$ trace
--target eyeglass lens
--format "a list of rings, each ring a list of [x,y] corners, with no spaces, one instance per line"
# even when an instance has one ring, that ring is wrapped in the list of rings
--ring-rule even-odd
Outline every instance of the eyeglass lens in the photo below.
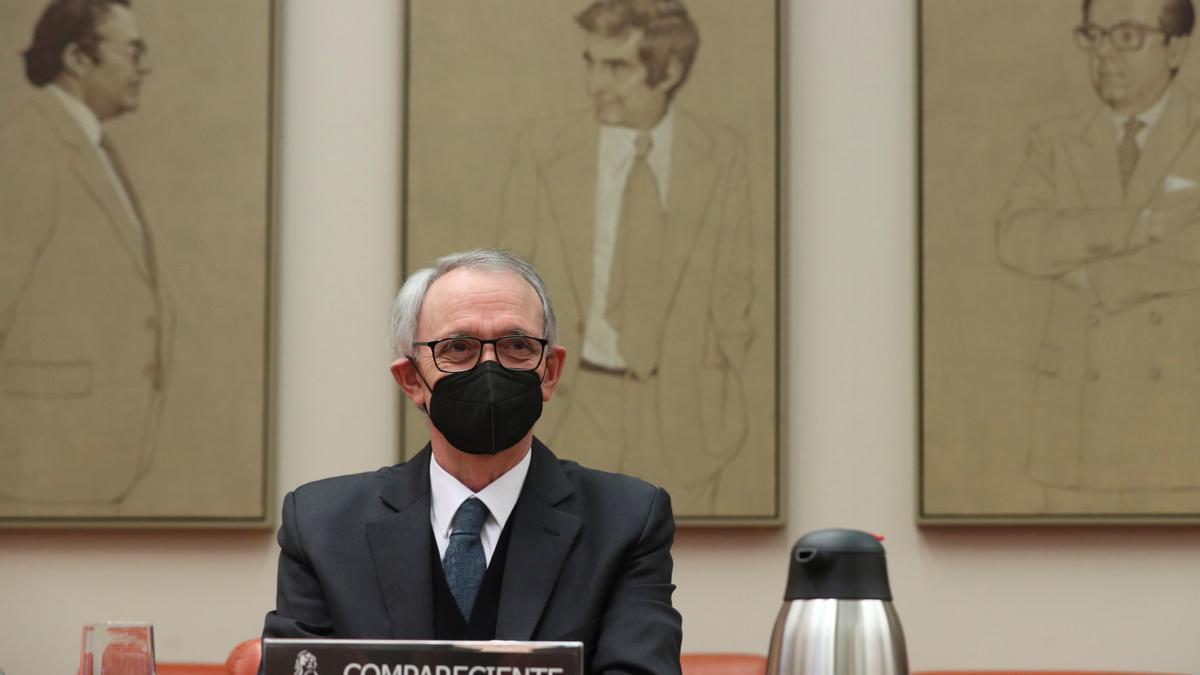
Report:
[[[477,338],[464,337],[442,340],[433,345],[433,354],[436,366],[441,370],[448,372],[459,372],[473,368],[480,360],[483,349],[484,341]],[[508,336],[487,342],[494,343],[497,360],[502,366],[511,370],[534,370],[540,363],[544,348],[540,342],[525,336]]]
[[[140,65],[148,53],[149,45],[144,41],[139,39],[128,42],[123,42],[104,39],[101,42],[114,45],[122,53],[128,57],[133,64]]]
[[[1087,50],[1096,49],[1104,38],[1108,37],[1113,48],[1119,51],[1135,51],[1141,48],[1144,44],[1147,32],[1159,30],[1155,28],[1131,23],[1122,23],[1107,29],[1101,27],[1095,24],[1088,24],[1078,27],[1074,33],[1077,42],[1080,48]]]

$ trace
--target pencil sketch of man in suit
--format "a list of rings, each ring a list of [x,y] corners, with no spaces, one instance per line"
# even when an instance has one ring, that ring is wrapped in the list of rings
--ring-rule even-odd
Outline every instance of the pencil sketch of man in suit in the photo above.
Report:
[[[53,0],[42,13],[24,57],[26,77],[35,89],[15,114],[0,125],[0,498],[19,501],[118,505],[147,471],[163,399],[168,325],[151,232],[130,178],[103,124],[138,108],[142,82],[150,70],[145,62],[146,48],[128,0]]]
[[[1083,15],[1074,37],[1086,57],[1099,104],[1072,116],[1052,120],[1033,129],[1025,161],[997,222],[997,247],[1002,264],[1017,273],[1046,281],[1052,292],[1035,367],[1036,383],[1028,471],[1046,489],[1048,510],[1055,512],[1118,512],[1144,495],[1200,488],[1200,214],[1200,142],[1200,100],[1175,82],[1195,20],[1191,0],[1093,0],[1083,3]]]
[[[508,177],[501,217],[504,245],[531,256],[562,303],[562,342],[573,360],[562,388],[565,403],[548,425],[550,442],[561,437],[585,465],[631,473],[668,488],[681,513],[712,514],[722,469],[742,449],[748,427],[742,376],[753,336],[749,315],[752,300],[749,197],[744,140],[738,134],[687,112],[673,101],[685,84],[701,43],[697,27],[680,0],[597,0],[575,17],[584,37],[584,79],[592,110],[534,122],[522,131]]]

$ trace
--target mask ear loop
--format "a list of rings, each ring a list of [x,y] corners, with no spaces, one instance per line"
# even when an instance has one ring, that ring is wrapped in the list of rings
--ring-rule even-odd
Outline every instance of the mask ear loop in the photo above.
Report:
[[[548,355],[543,354],[542,364],[547,366],[539,377],[539,385],[544,384],[544,379],[548,371]],[[547,344],[544,349],[548,348],[552,345]]]
[[[432,394],[433,391],[419,369],[415,356],[409,355],[408,357],[413,367],[414,371],[427,389]],[[428,404],[421,404],[419,407],[428,418],[430,415]]]

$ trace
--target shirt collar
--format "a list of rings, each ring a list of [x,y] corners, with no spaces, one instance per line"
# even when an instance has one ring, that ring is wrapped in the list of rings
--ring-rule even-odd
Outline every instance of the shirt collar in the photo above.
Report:
[[[605,125],[601,127],[601,134],[600,138],[601,152],[610,156],[615,156],[624,158],[633,156],[635,151],[635,139],[640,132],[629,127]],[[656,157],[664,158],[669,157],[671,144],[673,139],[673,108],[668,107],[667,111],[655,126],[649,131],[652,143],[650,155],[652,165]]]
[[[1151,129],[1155,127],[1163,115],[1166,105],[1171,95],[1172,90],[1169,86],[1160,99],[1152,106],[1148,109],[1136,115],[1131,116],[1123,115],[1114,111],[1112,114],[1113,124],[1119,135],[1124,133],[1123,129],[1126,122],[1133,118],[1136,118],[1143,122],[1145,129]]]
[[[431,498],[434,521],[439,529],[449,529],[453,516],[464,501],[474,496],[484,503],[490,514],[503,529],[516,504],[531,463],[532,449],[527,449],[521,461],[476,494],[438,464],[436,457],[431,456],[430,471]]]
[[[103,130],[100,122],[90,108],[77,98],[53,84],[49,84],[45,87],[56,96],[70,115],[79,125],[88,141],[93,145],[99,146]]]

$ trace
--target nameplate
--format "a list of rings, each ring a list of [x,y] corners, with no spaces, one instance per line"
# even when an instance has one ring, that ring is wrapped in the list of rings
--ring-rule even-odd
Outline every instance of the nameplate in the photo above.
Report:
[[[581,642],[450,641],[279,639],[265,637],[263,644],[264,675],[583,675],[583,650]]]

